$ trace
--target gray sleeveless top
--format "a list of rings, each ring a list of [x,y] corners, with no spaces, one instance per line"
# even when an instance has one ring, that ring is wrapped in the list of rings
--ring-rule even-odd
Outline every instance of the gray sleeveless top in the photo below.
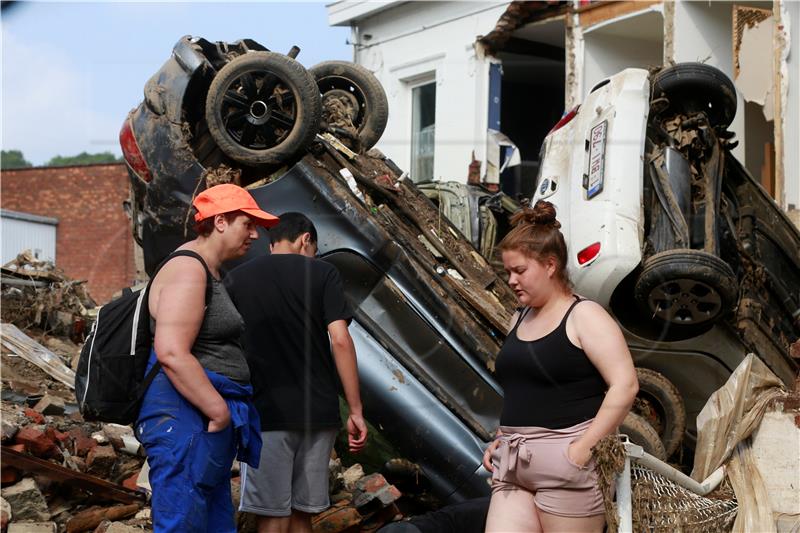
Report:
[[[250,381],[249,369],[241,342],[245,327],[244,321],[229,296],[222,282],[212,278],[212,291],[209,304],[206,309],[203,321],[191,351],[205,369],[219,373],[237,382],[246,383]]]
[[[222,282],[209,276],[212,287],[208,305],[205,310],[204,318],[190,352],[197,358],[203,368],[220,374],[240,383],[249,383],[250,379],[249,369],[241,342],[245,326],[244,321],[230,298]],[[155,321],[151,316],[150,328],[154,335],[156,325]]]

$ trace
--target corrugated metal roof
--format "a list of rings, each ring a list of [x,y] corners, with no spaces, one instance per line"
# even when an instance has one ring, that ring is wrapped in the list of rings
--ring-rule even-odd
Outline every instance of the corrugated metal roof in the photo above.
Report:
[[[6,209],[0,209],[0,217],[45,224],[55,225],[59,222],[57,218],[49,217],[27,213],[13,211]]]

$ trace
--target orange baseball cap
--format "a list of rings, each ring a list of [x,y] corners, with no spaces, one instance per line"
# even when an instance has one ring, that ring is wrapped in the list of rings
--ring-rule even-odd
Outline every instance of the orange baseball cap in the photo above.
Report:
[[[194,218],[198,222],[216,215],[236,211],[241,211],[249,216],[258,224],[268,228],[276,225],[280,221],[278,217],[260,209],[252,195],[246,190],[234,184],[221,184],[209,188],[198,194],[192,203],[197,211]]]

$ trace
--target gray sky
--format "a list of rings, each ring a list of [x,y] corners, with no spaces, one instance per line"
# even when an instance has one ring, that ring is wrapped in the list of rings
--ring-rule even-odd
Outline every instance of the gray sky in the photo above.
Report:
[[[144,84],[169,57],[173,46],[182,35],[200,36],[212,41],[231,41],[250,37],[273,51],[285,53],[295,44],[302,48],[298,60],[307,67],[328,59],[352,59],[352,47],[346,44],[350,28],[328,27],[325,4],[320,2],[198,3],[181,2],[95,3],[61,2],[18,2],[2,13],[2,146],[4,150],[18,149],[36,166],[56,155],[70,156],[86,151],[91,153],[109,151],[119,155],[118,132],[127,113],[141,101]]]

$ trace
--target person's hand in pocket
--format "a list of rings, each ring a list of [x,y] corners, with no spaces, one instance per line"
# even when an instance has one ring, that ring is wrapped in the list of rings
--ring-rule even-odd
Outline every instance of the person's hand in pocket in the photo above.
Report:
[[[583,445],[581,439],[579,439],[572,442],[567,449],[567,457],[572,463],[580,467],[584,467],[591,460],[592,454],[591,448],[588,448]]]
[[[495,470],[492,464],[492,455],[496,449],[499,445],[499,439],[495,439],[489,446],[485,451],[483,459],[483,465],[487,471],[492,472]]]

